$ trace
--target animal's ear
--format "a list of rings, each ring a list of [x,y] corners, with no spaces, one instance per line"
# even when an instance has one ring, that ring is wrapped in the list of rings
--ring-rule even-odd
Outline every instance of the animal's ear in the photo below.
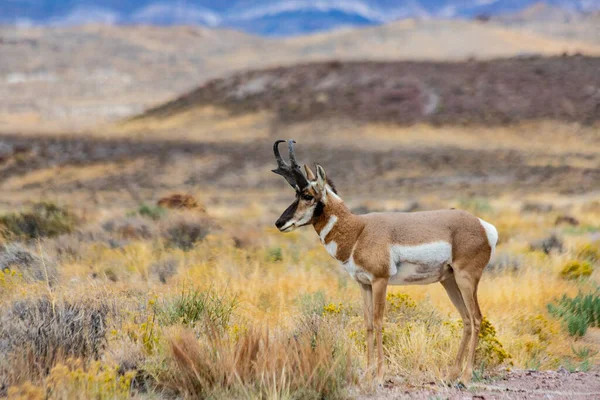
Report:
[[[319,165],[317,163],[316,167],[317,175],[317,185],[320,190],[324,190],[325,186],[327,182],[325,170]]]
[[[305,175],[306,175],[309,181],[314,181],[315,179],[315,177],[313,173],[309,167],[307,166],[309,165],[304,164]]]

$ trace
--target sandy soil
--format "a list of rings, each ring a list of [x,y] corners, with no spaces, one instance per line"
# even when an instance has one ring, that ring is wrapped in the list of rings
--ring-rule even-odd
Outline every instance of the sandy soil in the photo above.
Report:
[[[556,371],[544,371],[518,370],[512,371],[500,378],[488,381],[474,383],[467,388],[441,386],[433,383],[419,387],[409,386],[390,382],[372,394],[358,396],[359,399],[445,399],[453,400],[472,399],[498,400],[503,399],[600,399],[600,371],[571,373],[564,369],[560,369]]]

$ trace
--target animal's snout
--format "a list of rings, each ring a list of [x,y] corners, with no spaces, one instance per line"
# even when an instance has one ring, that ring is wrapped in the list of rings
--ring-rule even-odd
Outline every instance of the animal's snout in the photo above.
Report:
[[[285,222],[282,218],[280,218],[275,222],[275,226],[279,229],[280,229],[284,226]]]

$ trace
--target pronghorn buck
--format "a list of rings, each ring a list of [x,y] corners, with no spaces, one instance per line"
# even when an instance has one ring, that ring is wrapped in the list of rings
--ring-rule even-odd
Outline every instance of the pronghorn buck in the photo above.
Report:
[[[296,200],[282,213],[275,226],[282,232],[289,232],[304,225],[312,225],[328,253],[340,263],[361,288],[364,305],[364,316],[367,333],[367,370],[371,371],[373,352],[373,332],[378,353],[377,378],[381,383],[383,375],[382,323],[388,285],[420,285],[440,282],[462,317],[464,329],[457,356],[448,377],[451,381],[461,377],[462,382],[470,382],[482,318],[477,297],[477,288],[483,271],[493,254],[499,235],[494,226],[464,211],[456,210],[445,210],[405,213],[400,212],[354,215],[346,206],[321,166],[316,164],[316,175],[304,164],[304,174],[295,160],[293,139],[288,141],[290,165],[283,160],[278,150],[279,144],[285,140],[277,140],[273,147],[278,166],[273,172],[283,176],[296,191]],[[463,370],[465,354],[467,366]]]

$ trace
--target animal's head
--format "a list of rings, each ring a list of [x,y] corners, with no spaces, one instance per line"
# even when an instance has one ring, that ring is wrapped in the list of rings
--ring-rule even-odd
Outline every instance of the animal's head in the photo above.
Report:
[[[304,173],[295,160],[294,147],[295,140],[289,140],[288,143],[290,164],[288,164],[282,159],[278,148],[280,143],[285,142],[284,140],[277,140],[274,144],[273,149],[278,166],[273,172],[284,177],[296,192],[295,200],[283,213],[275,223],[276,227],[283,232],[290,232],[296,228],[310,224],[322,213],[328,189],[327,178],[324,170],[320,165],[316,165],[316,177],[307,165],[304,165]]]

